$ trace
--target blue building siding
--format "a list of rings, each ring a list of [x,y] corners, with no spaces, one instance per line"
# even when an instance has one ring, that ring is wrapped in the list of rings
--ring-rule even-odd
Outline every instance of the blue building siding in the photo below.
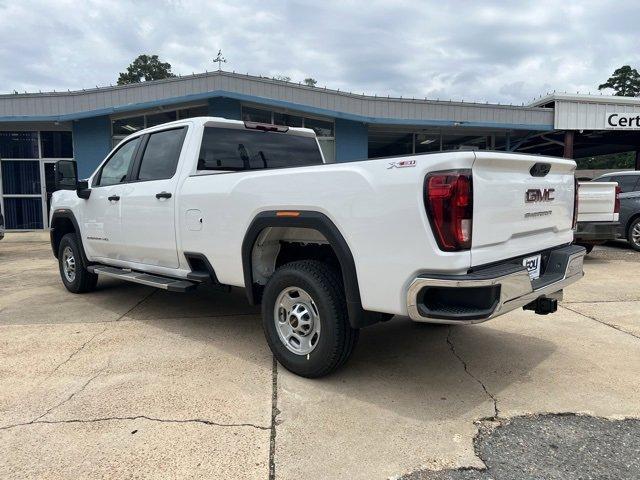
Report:
[[[368,155],[368,128],[366,124],[359,122],[351,121],[337,118],[335,121],[335,149],[337,162],[345,162],[357,160],[367,159]]]
[[[98,116],[100,117],[89,118],[73,122],[73,135],[74,157],[77,162],[79,178],[86,178],[91,174],[111,149],[111,124],[109,116]]]

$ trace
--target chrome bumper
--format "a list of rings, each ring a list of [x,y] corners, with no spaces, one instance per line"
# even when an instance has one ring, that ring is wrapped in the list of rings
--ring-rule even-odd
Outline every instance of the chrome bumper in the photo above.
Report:
[[[471,324],[485,321],[531,303],[541,296],[560,300],[562,296],[562,289],[583,277],[583,260],[586,252],[584,248],[576,245],[551,250],[544,275],[532,281],[524,266],[516,264],[503,264],[465,275],[445,275],[419,276],[412,281],[409,287],[407,297],[407,306],[409,317],[414,321],[434,323],[457,324]],[[458,289],[461,296],[465,294],[465,289],[480,289],[484,287],[489,291],[497,292],[492,307],[478,311],[476,315],[467,313],[457,314],[454,307],[439,311],[431,311],[419,300],[426,287],[433,287],[445,289]]]

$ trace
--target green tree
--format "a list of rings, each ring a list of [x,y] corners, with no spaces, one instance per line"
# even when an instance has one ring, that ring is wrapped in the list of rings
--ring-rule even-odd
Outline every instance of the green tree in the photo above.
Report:
[[[276,80],[286,82],[290,82],[291,80],[292,79],[288,76],[282,75],[275,75],[273,78]]]
[[[120,72],[117,84],[122,85],[135,83],[139,83],[143,81],[158,80],[177,76],[172,73],[170,64],[159,60],[158,55],[150,55],[142,54],[137,57],[127,68],[126,72]]]
[[[304,83],[309,86],[314,87],[316,86],[317,82],[314,78],[309,77],[304,79]]]
[[[640,95],[640,75],[636,69],[632,68],[628,65],[625,65],[615,70],[612,76],[604,83],[598,86],[599,90],[610,88],[614,90],[616,96],[623,96],[634,97]]]

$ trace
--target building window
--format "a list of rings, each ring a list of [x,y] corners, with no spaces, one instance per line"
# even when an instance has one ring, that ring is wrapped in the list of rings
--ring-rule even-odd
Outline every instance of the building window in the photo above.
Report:
[[[2,190],[4,195],[12,195],[41,194],[40,171],[40,161],[2,161],[1,167],[2,173]]]
[[[42,152],[42,158],[73,158],[73,150],[72,133],[63,131],[42,131],[40,133]]]
[[[136,132],[145,128],[145,116],[139,116],[137,117],[131,117],[123,119],[114,120],[112,123],[114,137],[124,137]]]
[[[272,118],[272,114],[273,112],[265,110],[249,107],[242,107],[242,117],[243,121],[257,122],[262,123],[266,123],[270,124],[273,123]]]
[[[38,133],[34,131],[21,131],[17,132],[11,131],[0,132],[0,158],[15,159],[39,158],[38,137]]]
[[[0,207],[5,217],[6,229],[41,229],[48,226],[48,214],[51,196],[54,186],[54,165],[57,158],[73,158],[72,132],[68,131],[26,131],[22,132],[10,131],[1,131],[0,136]]]
[[[335,145],[334,122],[331,120],[314,118],[306,116],[291,114],[284,112],[268,110],[250,106],[242,105],[242,120],[247,121],[272,124],[289,126],[290,127],[301,127],[313,129],[315,132],[326,162],[331,163],[335,162]]]
[[[43,229],[42,202],[41,198],[30,198],[32,197],[22,198],[9,197],[4,199],[4,211],[5,225],[7,229]]]
[[[179,119],[183,119],[204,116],[209,116],[209,108],[206,104],[201,106],[191,107],[183,109],[177,111]]]
[[[170,112],[163,112],[151,115],[146,115],[146,127],[150,127],[159,125],[173,121],[177,120],[177,111],[172,111]]]
[[[441,128],[443,129],[415,131],[400,129],[376,127],[369,127],[368,158],[380,158],[384,157],[433,152],[463,150],[506,150],[506,132],[479,131]]]
[[[196,105],[179,109],[166,111],[152,112],[146,114],[123,118],[116,119],[112,119],[112,148],[116,146],[126,137],[140,130],[177,120],[202,116],[209,116],[208,105]]]

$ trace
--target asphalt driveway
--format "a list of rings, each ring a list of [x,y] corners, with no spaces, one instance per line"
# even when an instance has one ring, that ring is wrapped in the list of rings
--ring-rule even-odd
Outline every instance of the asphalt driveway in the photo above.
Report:
[[[84,295],[68,294],[59,280],[56,261],[42,235],[8,234],[0,249],[0,478],[244,478],[255,479],[496,478],[564,478],[562,464],[585,470],[583,478],[640,478],[640,466],[623,458],[639,458],[640,418],[640,254],[619,246],[599,248],[586,259],[586,279],[566,291],[563,306],[555,315],[539,316],[518,310],[480,326],[450,328],[417,324],[401,318],[363,330],[358,347],[347,367],[327,378],[313,381],[296,377],[276,366],[263,338],[258,310],[247,305],[242,291],[175,294],[111,280],[101,280],[97,292]],[[593,466],[583,459],[585,447],[593,454]]]

